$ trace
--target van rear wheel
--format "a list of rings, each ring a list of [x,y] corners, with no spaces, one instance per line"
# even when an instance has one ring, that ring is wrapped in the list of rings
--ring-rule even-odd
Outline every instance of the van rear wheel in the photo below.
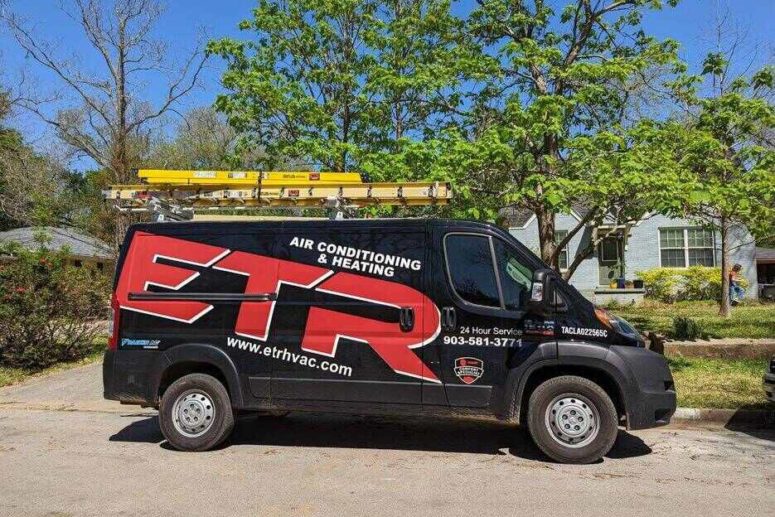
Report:
[[[204,451],[216,447],[228,437],[234,427],[234,417],[228,392],[221,382],[209,375],[196,373],[183,376],[167,388],[162,398],[159,410],[160,427],[165,438],[174,448],[184,451]]]
[[[536,388],[530,396],[528,408],[528,425],[531,436],[538,447],[550,458],[563,463],[590,463],[598,460],[610,451],[615,441],[618,430],[618,416],[614,405],[607,393],[598,385],[586,378],[574,376],[562,376],[547,380]]]

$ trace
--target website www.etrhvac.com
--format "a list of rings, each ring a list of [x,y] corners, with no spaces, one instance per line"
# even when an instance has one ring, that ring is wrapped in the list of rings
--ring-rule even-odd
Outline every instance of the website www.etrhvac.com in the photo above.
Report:
[[[304,354],[300,354],[292,352],[284,348],[259,344],[241,339],[227,337],[227,344],[228,346],[260,355],[296,364],[337,374],[348,377],[352,376],[352,369],[351,367],[324,360],[320,361],[315,357],[311,357]]]

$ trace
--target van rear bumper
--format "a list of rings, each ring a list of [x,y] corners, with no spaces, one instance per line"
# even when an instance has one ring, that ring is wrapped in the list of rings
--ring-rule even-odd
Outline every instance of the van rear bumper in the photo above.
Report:
[[[157,405],[157,398],[151,378],[157,364],[158,354],[150,351],[120,350],[107,350],[104,355],[103,366],[103,395],[105,399],[119,401],[123,403],[153,406]]]

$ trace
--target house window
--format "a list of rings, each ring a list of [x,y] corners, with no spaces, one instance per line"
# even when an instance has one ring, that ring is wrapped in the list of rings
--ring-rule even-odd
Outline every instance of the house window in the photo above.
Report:
[[[558,263],[560,270],[568,270],[568,245],[566,245],[560,252],[558,259]],[[555,244],[558,244],[567,236],[568,232],[567,230],[555,230],[555,236],[554,240]]]
[[[662,267],[684,267],[697,265],[706,266],[715,266],[714,231],[699,227],[692,228],[666,228],[660,229],[660,255]]]
[[[616,262],[620,259],[619,248],[619,240],[615,237],[606,237],[602,240],[601,247],[601,252],[600,261],[610,263]]]

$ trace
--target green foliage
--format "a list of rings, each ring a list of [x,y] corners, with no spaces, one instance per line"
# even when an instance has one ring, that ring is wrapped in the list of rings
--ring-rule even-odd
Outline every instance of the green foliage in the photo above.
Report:
[[[336,171],[364,169],[374,174],[376,179],[392,179],[401,175],[387,168],[394,157],[409,153],[408,161],[416,151],[416,143],[422,140],[436,121],[441,104],[439,92],[457,80],[452,57],[454,39],[461,22],[450,14],[448,0],[398,0],[387,2],[342,0],[260,0],[251,19],[241,22],[240,29],[253,34],[247,42],[226,38],[209,43],[208,52],[225,58],[228,67],[221,80],[229,93],[219,96],[216,105],[242,137],[235,150],[237,154],[258,148],[265,150],[264,164],[270,168],[281,157]],[[455,102],[445,97],[444,102]]]
[[[576,202],[592,207],[596,218],[611,210],[623,220],[635,217],[659,201],[647,195],[674,189],[675,178],[660,140],[648,136],[653,129],[646,123],[631,127],[625,116],[655,70],[681,71],[674,41],[659,41],[644,34],[639,23],[644,11],[676,3],[644,0],[617,2],[614,7],[577,0],[561,10],[539,3],[484,0],[464,21],[451,14],[449,0],[338,1],[262,0],[239,28],[252,36],[244,41],[226,38],[210,42],[208,51],[227,60],[222,82],[228,91],[215,102],[241,137],[234,151],[238,156],[252,148],[265,150],[264,165],[271,167],[282,157],[331,170],[361,170],[376,180],[436,179],[454,182],[456,195],[446,214],[493,221],[502,206],[515,203],[535,211],[568,212]]]
[[[673,318],[671,337],[677,340],[687,340],[692,341],[705,338],[705,334],[703,333],[699,323],[693,319],[687,317],[680,316]]]
[[[665,133],[664,138],[674,146],[674,160],[681,169],[683,191],[674,196],[672,206],[665,207],[665,213],[686,217],[692,217],[718,229],[721,236],[722,264],[729,267],[726,262],[729,255],[729,232],[733,225],[743,224],[754,236],[765,239],[771,236],[775,221],[775,153],[772,146],[771,137],[775,123],[775,109],[771,102],[773,68],[768,66],[748,77],[742,76],[729,80],[725,75],[731,58],[720,53],[712,53],[706,58],[702,72],[705,77],[684,76],[674,83],[675,94],[689,109],[690,118],[680,132]],[[721,297],[721,313],[729,315],[729,302],[727,297]],[[713,85],[709,90],[699,90],[705,79]],[[720,281],[727,285],[727,275],[720,272]]]
[[[647,297],[664,302],[671,303],[679,301],[719,300],[721,296],[721,268],[698,266],[692,266],[687,268],[654,268],[636,273],[637,277],[643,280]],[[748,288],[746,278],[741,278],[740,283],[743,288]]]
[[[37,152],[26,143],[19,132],[3,125],[5,119],[10,113],[10,106],[5,95],[0,90],[0,230],[29,225],[56,225],[65,218],[71,209],[64,194],[63,180],[67,173],[58,164]]]
[[[94,339],[100,332],[97,321],[107,316],[107,302],[109,290],[109,281],[103,273],[89,267],[76,268],[68,264],[66,251],[52,252],[43,246],[36,251],[30,251],[17,246],[3,248],[3,260],[0,264],[0,365],[37,370],[59,362],[81,359],[92,352]]]
[[[677,180],[671,162],[663,159],[670,148],[650,134],[657,130],[647,120],[633,125],[628,114],[642,102],[644,91],[660,86],[648,78],[681,71],[683,67],[676,55],[676,42],[658,40],[645,34],[639,21],[647,10],[661,8],[664,2],[633,1],[612,3],[568,2],[562,11],[549,3],[500,0],[485,0],[474,10],[467,23],[468,34],[480,48],[481,57],[475,71],[486,71],[485,85],[472,100],[468,121],[473,129],[463,131],[447,156],[460,166],[451,169],[458,198],[455,202],[468,217],[491,218],[497,209],[510,203],[546,216],[538,219],[542,258],[552,264],[559,251],[553,238],[553,214],[570,212],[574,205],[581,204],[590,209],[589,219],[579,225],[598,222],[609,212],[622,221],[638,217],[661,201],[654,193],[673,190]]]

